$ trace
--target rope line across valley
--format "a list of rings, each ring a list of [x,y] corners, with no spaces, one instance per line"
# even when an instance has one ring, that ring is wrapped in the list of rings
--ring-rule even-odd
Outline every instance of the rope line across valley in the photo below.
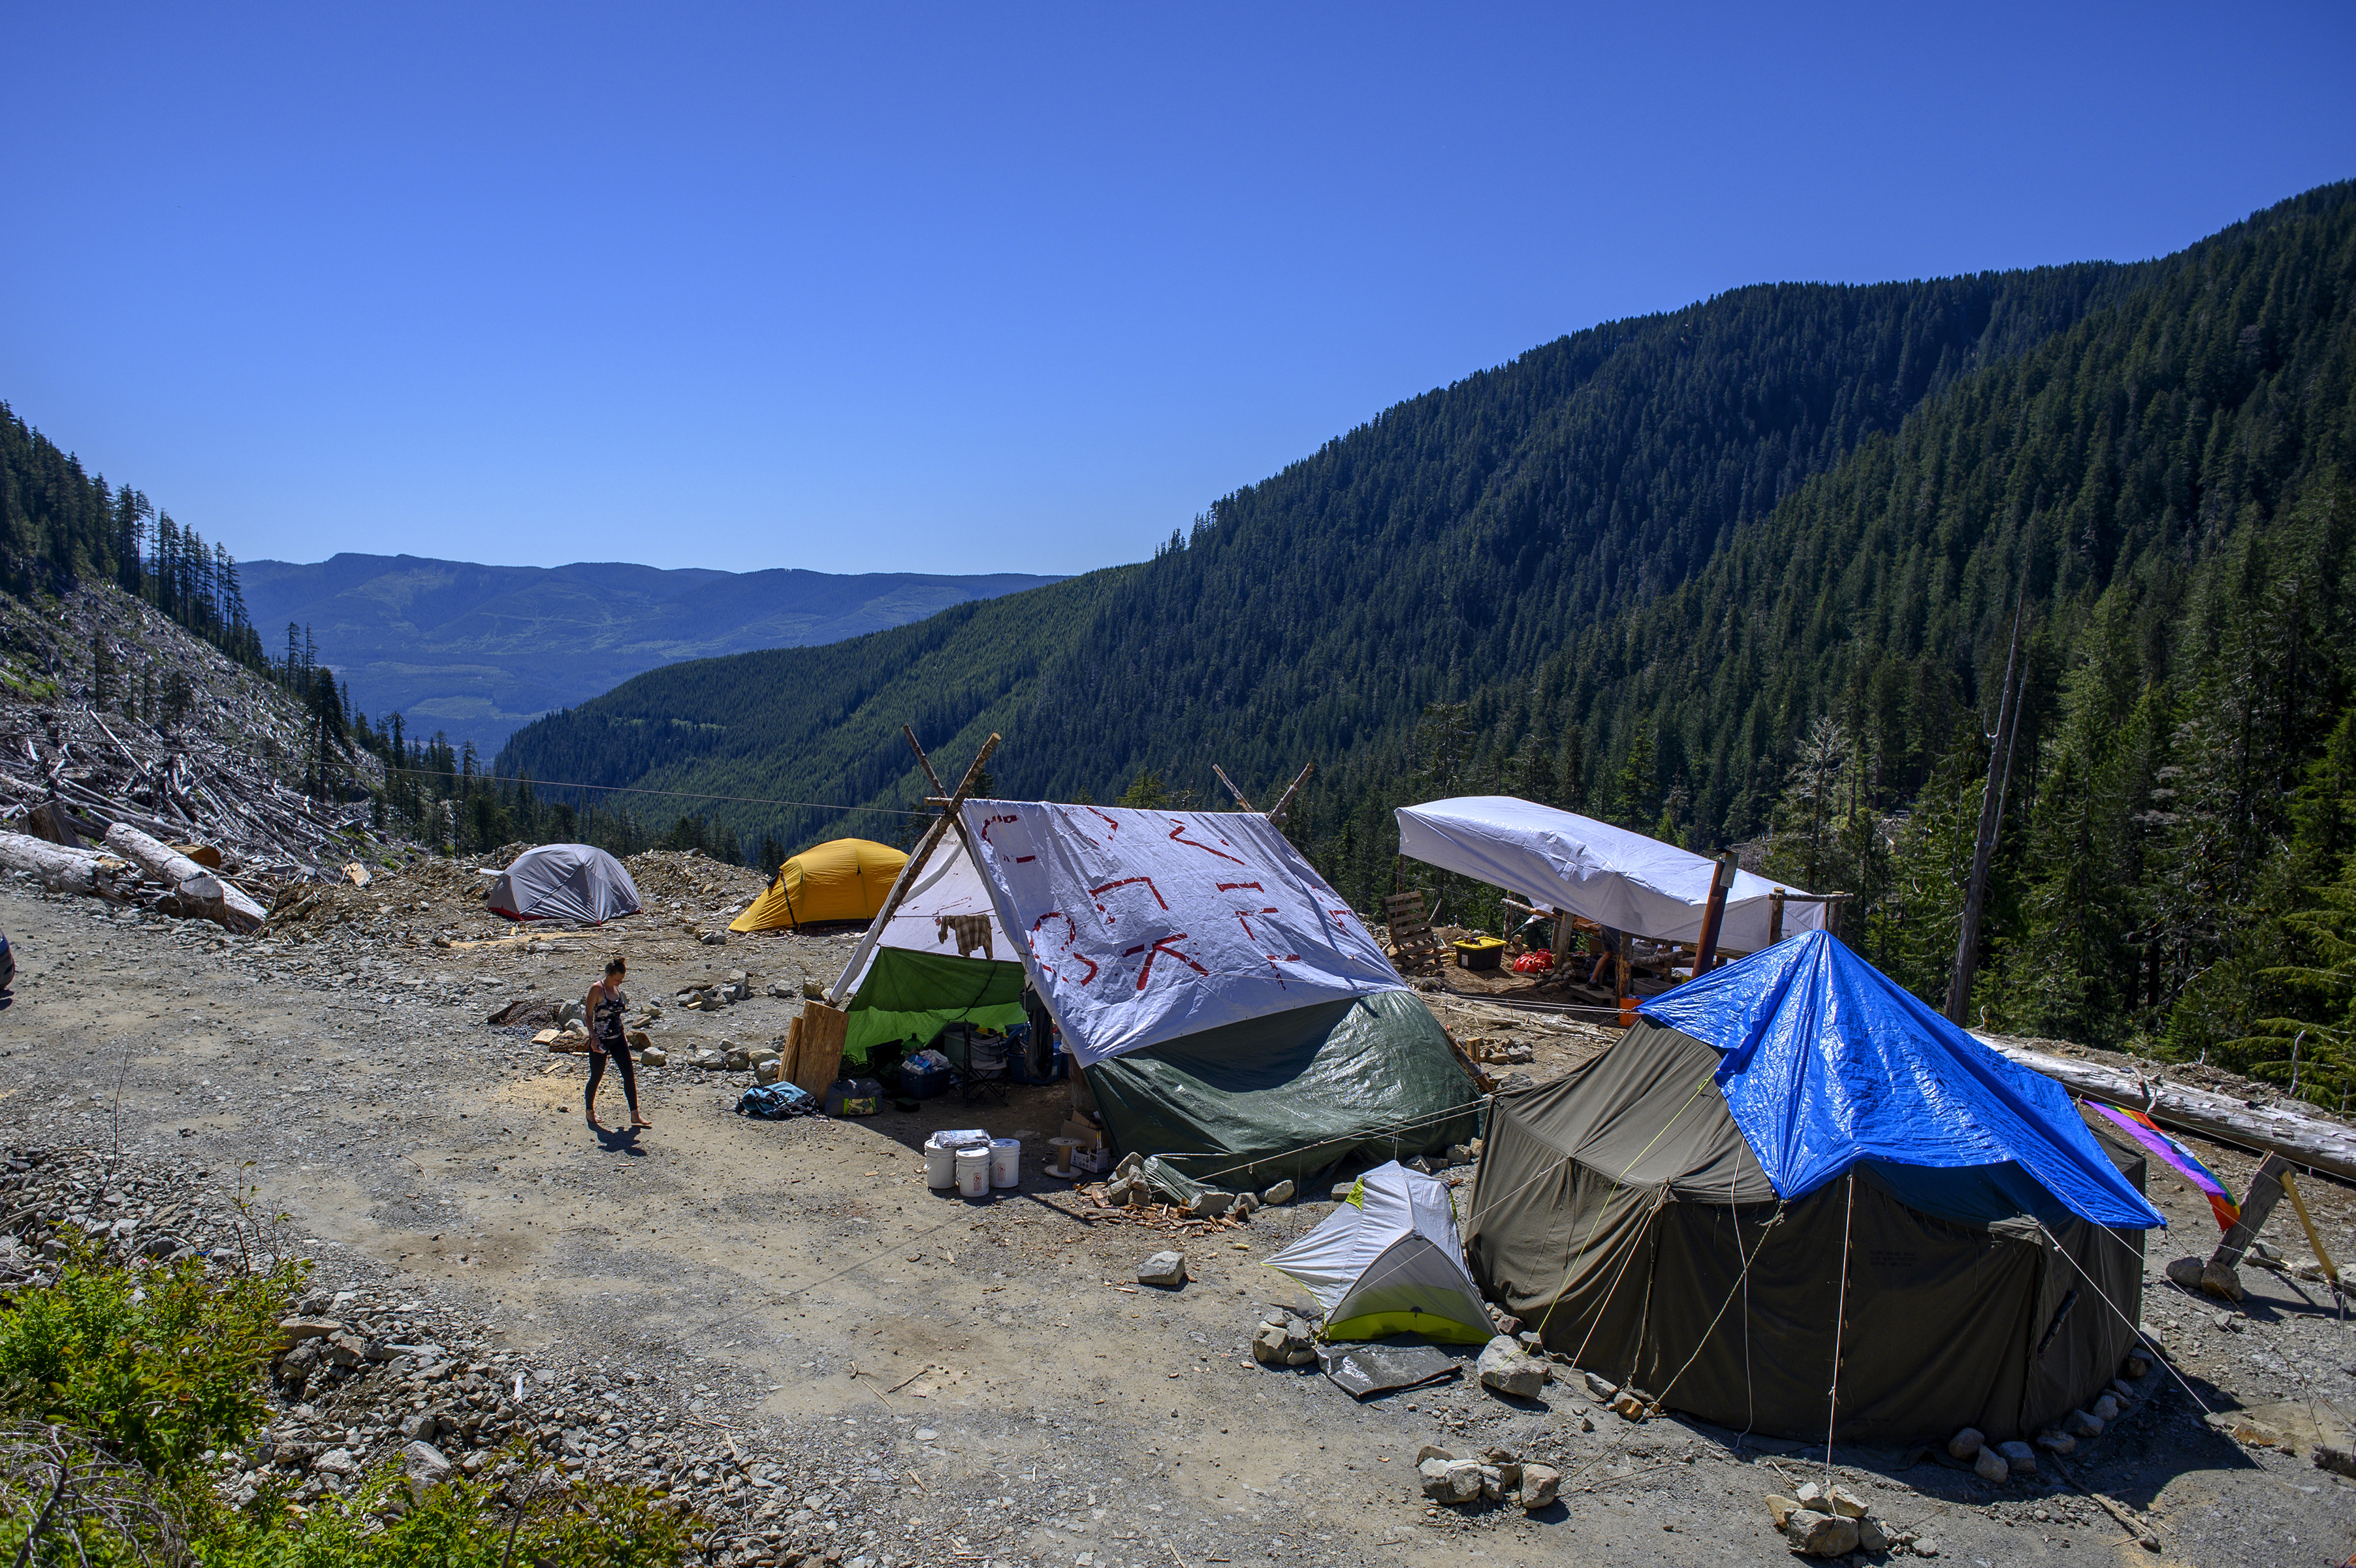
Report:
[[[849,805],[715,794],[690,791],[532,779],[529,782],[536,788],[594,790],[608,793],[634,793],[688,799],[845,811],[863,811],[915,817],[932,817],[934,812],[867,805]],[[387,766],[384,771],[428,778],[463,779],[466,776],[451,771]],[[483,782],[509,784],[526,781],[514,776],[474,775]]]

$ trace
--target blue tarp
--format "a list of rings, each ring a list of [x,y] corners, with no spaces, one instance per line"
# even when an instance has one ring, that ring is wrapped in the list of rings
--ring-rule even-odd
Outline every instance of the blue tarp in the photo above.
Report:
[[[1925,1205],[1964,1219],[1980,1209],[2040,1210],[2038,1187],[2076,1215],[2106,1226],[2148,1229],[2166,1222],[2105,1156],[2062,1087],[1975,1040],[1829,935],[1807,931],[1646,1002],[1641,1013],[1725,1053],[1715,1077],[1735,1121],[1777,1193],[1787,1200],[1803,1197],[1863,1163],[1894,1176],[1893,1186],[1942,1189],[1947,1200]],[[1960,1182],[1909,1182],[1907,1167],[1954,1173]]]

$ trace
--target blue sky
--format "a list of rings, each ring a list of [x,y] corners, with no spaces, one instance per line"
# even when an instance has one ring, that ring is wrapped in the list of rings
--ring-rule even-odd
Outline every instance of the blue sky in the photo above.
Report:
[[[2303,7],[1175,7],[17,6],[7,24],[7,216],[0,247],[0,400],[112,479],[130,482],[242,558],[401,551],[503,563],[1069,572],[1140,557],[1217,496],[1264,477],[1391,403],[1580,328],[1772,279],[1863,281],[2167,252],[2299,189],[2356,173],[2356,5]]]

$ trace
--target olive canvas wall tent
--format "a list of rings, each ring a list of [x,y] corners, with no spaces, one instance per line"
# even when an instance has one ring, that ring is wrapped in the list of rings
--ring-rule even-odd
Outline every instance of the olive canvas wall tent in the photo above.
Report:
[[[2136,1337],[2146,1228],[2165,1223],[2143,1196],[2144,1160],[2122,1143],[2099,1139],[2060,1086],[1975,1041],[1826,933],[1811,931],[1650,1000],[1622,1038],[1562,1079],[1496,1098],[1467,1218],[1468,1261],[1486,1293],[1578,1365],[1719,1425],[1820,1441],[1912,1440],[1973,1426],[1997,1440],[2028,1436],[2101,1392]]]
[[[1118,1150],[1152,1155],[1168,1179],[1239,1189],[1308,1176],[1351,1158],[1399,1159],[1469,1139],[1476,1132],[1480,1095],[1435,1021],[1344,901],[1265,816],[969,800],[961,805],[962,837],[1005,933],[1061,1031]]]

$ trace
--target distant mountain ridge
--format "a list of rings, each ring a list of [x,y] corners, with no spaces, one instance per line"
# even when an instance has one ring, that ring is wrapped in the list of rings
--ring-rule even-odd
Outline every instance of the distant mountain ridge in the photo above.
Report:
[[[310,627],[322,660],[348,682],[356,704],[375,716],[401,711],[412,735],[445,730],[455,742],[473,739],[486,757],[497,752],[512,730],[540,714],[581,703],[649,670],[678,661],[767,649],[824,644],[925,618],[952,606],[1052,584],[1059,577],[1027,575],[830,574],[783,568],[744,573],[584,562],[550,568],[488,565],[412,556],[342,553],[316,564],[262,560],[240,563],[246,603],[266,647],[277,652],[290,622]]]

